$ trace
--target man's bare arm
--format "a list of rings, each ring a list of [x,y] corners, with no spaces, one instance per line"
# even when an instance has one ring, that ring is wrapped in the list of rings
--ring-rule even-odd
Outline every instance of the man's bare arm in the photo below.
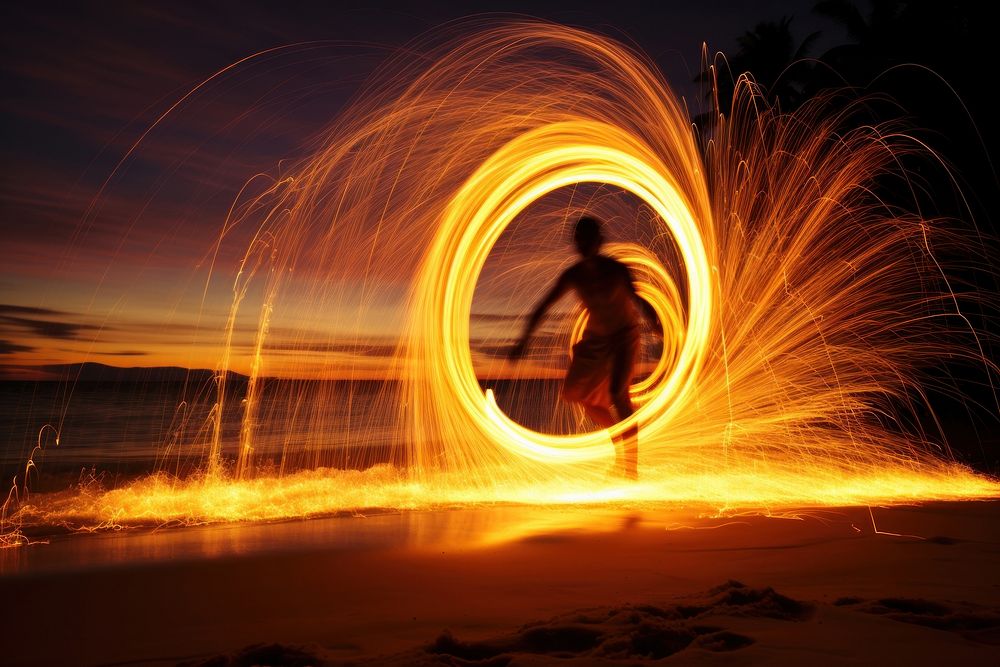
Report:
[[[550,307],[562,297],[571,287],[568,271],[563,273],[549,292],[538,305],[528,320],[519,342],[512,347],[508,354],[509,359],[518,359],[523,355],[528,342],[535,329]]]
[[[656,312],[649,302],[642,298],[637,292],[631,272],[626,266],[625,268],[629,286],[633,298],[638,308],[653,330],[654,334],[659,335],[663,333],[662,325]]]

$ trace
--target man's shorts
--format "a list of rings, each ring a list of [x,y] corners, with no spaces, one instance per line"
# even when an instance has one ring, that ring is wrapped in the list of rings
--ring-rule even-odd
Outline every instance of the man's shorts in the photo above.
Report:
[[[581,340],[574,345],[572,359],[564,382],[562,394],[566,401],[596,405],[611,405],[616,393],[628,390],[639,351],[640,341],[639,328],[633,325],[611,335],[603,336],[585,332]]]

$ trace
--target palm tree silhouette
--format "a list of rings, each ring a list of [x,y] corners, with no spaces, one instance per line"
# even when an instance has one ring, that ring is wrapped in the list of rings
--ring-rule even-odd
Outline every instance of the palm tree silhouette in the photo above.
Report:
[[[856,85],[865,86],[891,63],[909,50],[907,42],[911,41],[913,24],[926,25],[927,21],[915,21],[920,10],[905,0],[871,0],[868,15],[864,15],[857,5],[850,0],[822,0],[814,6],[814,12],[830,19],[843,27],[850,42],[833,47],[822,56],[822,60],[846,81]]]
[[[710,88],[707,92],[708,98],[718,98],[718,112],[728,113],[731,107],[736,86],[740,77],[747,74],[757,89],[768,101],[784,110],[791,110],[798,107],[806,98],[806,85],[810,77],[811,64],[804,60],[820,33],[815,31],[798,43],[791,29],[793,17],[783,17],[776,21],[762,21],[737,39],[738,50],[725,61],[717,60],[698,75],[695,81],[717,86],[717,91]],[[695,119],[703,122],[715,117],[717,110],[713,109]]]

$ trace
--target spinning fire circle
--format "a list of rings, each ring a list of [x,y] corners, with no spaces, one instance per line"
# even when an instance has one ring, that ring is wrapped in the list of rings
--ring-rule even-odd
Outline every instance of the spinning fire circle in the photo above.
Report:
[[[713,274],[698,225],[668,169],[641,140],[620,129],[601,122],[580,120],[555,123],[526,132],[499,149],[468,179],[447,207],[418,280],[413,321],[421,328],[419,340],[424,341],[414,352],[414,359],[436,393],[433,399],[451,426],[480,433],[500,448],[539,462],[572,463],[610,456],[609,438],[639,420],[647,434],[663,430],[689,397],[708,348],[713,316]],[[686,272],[687,306],[684,315],[677,287],[653,254],[637,246],[623,245],[610,250],[637,273],[637,291],[654,307],[665,329],[664,352],[652,374],[631,388],[639,407],[632,417],[605,431],[567,435],[542,434],[514,422],[498,407],[490,389],[484,394],[475,375],[470,347],[469,323],[475,286],[491,249],[510,222],[533,201],[559,188],[587,182],[612,185],[634,194],[648,204],[666,225],[675,242]],[[579,319],[574,328],[577,337],[584,326]]]

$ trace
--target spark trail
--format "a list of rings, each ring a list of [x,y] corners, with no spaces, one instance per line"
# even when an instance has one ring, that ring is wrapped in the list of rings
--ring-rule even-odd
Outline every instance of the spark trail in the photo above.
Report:
[[[717,508],[868,503],[997,496],[1000,486],[949,459],[942,434],[925,432],[914,417],[932,380],[924,371],[944,356],[965,359],[992,377],[996,370],[958,308],[970,295],[952,291],[935,248],[961,249],[965,240],[950,222],[925,218],[879,200],[877,182],[910,180],[899,158],[929,153],[896,126],[858,122],[858,106],[818,97],[790,115],[768,107],[747,78],[740,81],[734,103],[711,128],[700,132],[653,65],[641,54],[602,35],[543,22],[466,24],[463,35],[432,35],[389,62],[325,133],[322,146],[264,194],[234,206],[219,243],[235,228],[253,229],[236,285],[219,375],[215,421],[229,401],[242,401],[243,423],[235,447],[225,442],[218,421],[203,430],[204,476],[181,480],[160,474],[119,489],[25,502],[17,511],[22,520],[90,526],[135,522],[240,520],[314,515],[364,507],[427,507],[476,502],[698,502]],[[485,378],[509,372],[471,333],[475,304],[532,303],[555,276],[553,260],[524,239],[565,237],[564,222],[585,211],[608,220],[622,242],[609,250],[634,268],[640,290],[664,322],[664,346],[649,375],[633,387],[640,429],[640,484],[628,485],[607,478],[613,452],[608,431],[592,431],[574,414],[541,433],[507,416]],[[391,422],[393,440],[387,447],[367,428],[351,430],[349,447],[334,451],[290,436],[266,472],[256,442],[260,423],[280,418],[289,433],[323,432],[332,418],[320,408],[273,409],[300,405],[307,385],[291,382],[271,404],[260,400],[260,386],[270,367],[268,332],[280,323],[306,352],[308,331],[325,328],[359,351],[371,343],[370,322],[396,312],[400,337],[387,381],[372,405]],[[244,396],[226,382],[236,320],[259,312]],[[286,376],[365,378],[356,356],[285,362]],[[586,314],[577,310],[558,320],[554,348],[568,352]],[[310,406],[349,402],[352,396],[309,385],[320,396]],[[512,299],[507,275],[534,277]],[[641,215],[651,230],[641,238],[628,237]]]

